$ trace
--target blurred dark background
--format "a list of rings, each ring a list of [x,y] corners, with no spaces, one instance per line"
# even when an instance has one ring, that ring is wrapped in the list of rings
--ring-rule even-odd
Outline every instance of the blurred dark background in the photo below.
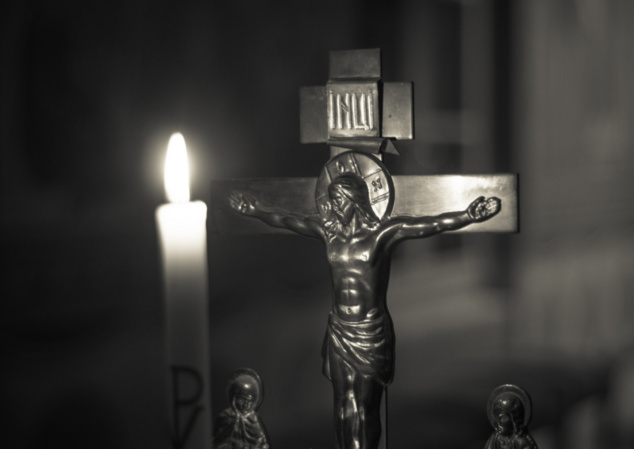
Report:
[[[0,6],[1,289],[0,336],[3,446],[17,448],[114,448],[167,447],[162,288],[154,211],[164,200],[161,165],[170,133],[182,131],[193,163],[192,197],[207,200],[211,178],[316,176],[328,156],[327,146],[299,144],[298,91],[301,86],[324,85],[328,77],[328,50],[381,47],[384,80],[415,82],[416,140],[396,143],[402,155],[384,160],[393,174],[520,173],[521,232],[516,235],[449,235],[404,244],[395,255],[388,299],[397,330],[397,373],[390,391],[390,445],[400,448],[482,448],[491,430],[485,415],[487,394],[500,383],[517,382],[534,396],[533,432],[541,448],[634,448],[634,280],[633,272],[634,222],[632,169],[634,160],[634,4],[627,0],[493,0],[291,1],[245,2],[138,0],[101,2],[12,1]],[[330,384],[321,374],[320,349],[330,302],[329,274],[320,244],[294,236],[209,236],[213,414],[225,407],[224,387],[230,372],[245,365],[258,370],[266,384],[266,397],[261,413],[275,448],[333,448]]]

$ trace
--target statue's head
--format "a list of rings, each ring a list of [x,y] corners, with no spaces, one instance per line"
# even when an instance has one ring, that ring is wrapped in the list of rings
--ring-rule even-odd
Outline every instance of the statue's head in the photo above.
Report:
[[[247,392],[240,392],[233,397],[232,407],[241,414],[245,415],[255,410],[255,396]]]
[[[521,400],[517,395],[510,393],[501,393],[496,399],[493,405],[492,414],[496,431],[502,435],[509,436],[522,428],[524,421],[524,406]]]
[[[349,224],[355,214],[367,225],[374,225],[380,221],[371,207],[367,185],[363,179],[352,173],[344,173],[333,180],[328,187],[328,192],[333,211],[338,221],[344,224]]]
[[[228,386],[228,396],[231,407],[237,412],[243,415],[256,411],[261,403],[263,394],[263,389],[261,380],[257,374],[253,370],[247,369],[242,369],[233,373]]]

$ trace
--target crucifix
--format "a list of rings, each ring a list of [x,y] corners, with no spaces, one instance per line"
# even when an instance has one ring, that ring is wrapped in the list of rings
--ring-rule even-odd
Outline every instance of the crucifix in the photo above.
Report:
[[[303,88],[300,92],[300,136],[303,143],[326,142],[332,154],[317,178],[263,179],[215,181],[212,187],[210,227],[217,232],[290,232],[320,240],[324,243],[331,274],[333,297],[322,354],[324,374],[333,384],[335,437],[337,449],[367,449],[386,448],[386,390],[393,377],[394,357],[394,334],[386,300],[392,252],[402,240],[423,238],[445,232],[517,232],[517,177],[509,174],[485,175],[391,176],[382,162],[382,154],[395,151],[393,140],[413,138],[412,83],[382,83],[379,49],[330,52],[330,78],[325,86]]]

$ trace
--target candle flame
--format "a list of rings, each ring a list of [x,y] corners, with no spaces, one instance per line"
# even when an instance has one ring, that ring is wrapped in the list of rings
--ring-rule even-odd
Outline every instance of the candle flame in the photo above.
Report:
[[[170,138],[168,145],[164,169],[164,181],[167,198],[171,202],[188,202],[190,198],[189,173],[189,168],[186,145],[183,135],[179,133],[174,133]]]

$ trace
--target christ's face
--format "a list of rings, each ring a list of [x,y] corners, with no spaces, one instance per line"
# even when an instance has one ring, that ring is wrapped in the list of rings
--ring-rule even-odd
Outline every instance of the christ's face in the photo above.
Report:
[[[334,213],[336,214],[338,220],[343,224],[349,224],[351,220],[355,210],[354,206],[349,198],[337,191],[332,191],[330,197]]]

